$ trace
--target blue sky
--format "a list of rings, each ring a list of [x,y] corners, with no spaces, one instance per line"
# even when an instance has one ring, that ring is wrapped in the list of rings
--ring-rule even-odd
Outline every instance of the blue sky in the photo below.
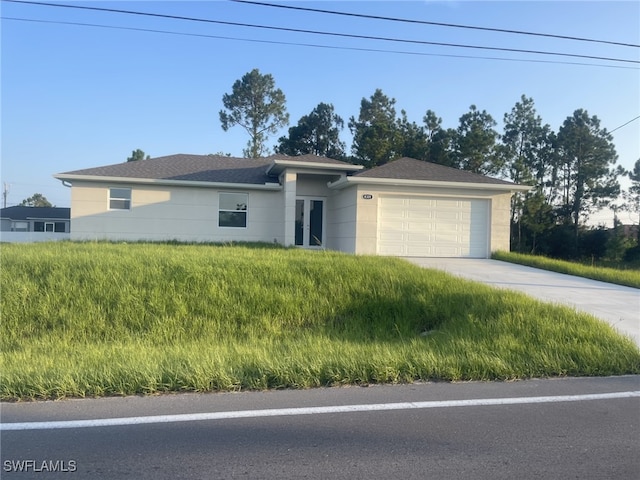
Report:
[[[240,156],[248,138],[239,126],[224,133],[218,118],[223,94],[230,92],[233,82],[254,68],[272,75],[286,96],[292,126],[320,102],[332,103],[345,121],[359,113],[360,101],[378,88],[396,100],[397,110],[405,109],[410,120],[420,123],[427,108],[436,111],[446,127],[454,127],[472,103],[489,112],[498,122],[497,130],[502,133],[502,118],[524,94],[534,99],[539,115],[555,130],[579,107],[600,118],[602,125],[610,131],[640,115],[640,64],[336,37],[134,15],[4,2],[0,4],[2,19],[1,129],[2,136],[0,181],[10,184],[6,205],[13,205],[39,191],[57,206],[70,206],[70,192],[51,176],[60,172],[122,162],[138,147],[153,157],[179,153],[203,154],[221,152]],[[85,1],[65,4],[127,10],[240,23],[424,41],[488,46],[640,60],[640,49],[596,43],[346,17],[222,1],[171,2]],[[499,2],[465,1],[384,1],[310,2],[278,2],[289,5],[402,18],[536,32],[640,44],[640,3],[635,1]],[[629,169],[640,156],[640,119],[612,133],[621,165]],[[69,22],[109,26],[102,28],[48,22]],[[113,27],[167,31],[175,34],[122,29]],[[342,136],[350,148],[351,138],[346,127]],[[268,140],[272,147],[285,129]]]

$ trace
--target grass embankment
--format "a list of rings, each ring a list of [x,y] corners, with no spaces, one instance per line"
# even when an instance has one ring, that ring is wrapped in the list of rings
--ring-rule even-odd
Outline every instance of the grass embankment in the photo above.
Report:
[[[616,334],[608,325],[569,309],[543,304],[518,293],[503,291],[420,268],[396,259],[285,249],[260,249],[243,247],[136,244],[68,243],[2,245],[0,351],[0,399],[12,399],[134,394],[173,391],[207,391],[274,388],[298,388],[372,382],[408,382],[416,380],[484,380],[563,375],[607,375],[640,373],[640,352],[633,342]]]
[[[537,256],[504,251],[493,253],[492,258],[499,260],[566,274],[637,288],[640,288],[640,270],[636,269],[621,269],[590,266],[579,263],[553,259],[541,256]]]

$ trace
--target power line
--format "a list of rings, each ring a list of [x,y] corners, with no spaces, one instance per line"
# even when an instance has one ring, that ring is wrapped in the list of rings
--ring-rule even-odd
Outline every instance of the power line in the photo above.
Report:
[[[374,15],[353,13],[311,8],[268,3],[249,0],[229,0],[233,2],[294,10],[353,17],[417,24],[439,26],[454,28],[468,29],[504,33],[544,37],[551,38],[588,42],[600,43],[613,45],[640,48],[640,45],[620,42],[579,37],[524,31],[486,27],[426,21]]]
[[[484,50],[502,51],[514,53],[522,53],[557,56],[595,60],[640,64],[639,60],[622,59],[607,57],[563,53],[501,47],[491,47],[475,45],[456,44],[440,42],[434,42],[362,35],[349,34],[282,27],[278,27],[262,25],[197,18],[172,15],[95,7],[73,5],[55,4],[22,0],[1,0],[7,2],[64,8],[68,8],[86,10],[163,18],[236,26],[300,33],[361,39],[427,45],[477,49]]]
[[[37,23],[55,24],[76,26],[133,31],[191,37],[195,37],[258,43],[295,46],[338,50],[359,51],[377,53],[383,53],[437,57],[471,59],[535,63],[600,67],[609,68],[638,70],[638,67],[615,65],[560,61],[495,57],[464,55],[442,54],[393,50],[325,45],[306,43],[250,39],[235,37],[200,34],[134,27],[128,27],[87,23],[33,19],[14,17],[0,17],[2,20],[19,21]]]
[[[621,125],[617,127],[610,131],[608,132],[611,133],[612,133],[621,128],[631,123],[636,120],[640,119],[640,116],[638,116]]]

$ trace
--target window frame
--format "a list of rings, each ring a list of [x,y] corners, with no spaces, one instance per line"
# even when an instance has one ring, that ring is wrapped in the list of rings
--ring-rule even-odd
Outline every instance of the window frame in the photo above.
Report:
[[[128,187],[109,187],[108,192],[108,210],[121,211],[130,211],[132,206],[132,189]],[[128,191],[128,198],[121,196],[115,196],[111,193],[115,190]],[[125,207],[121,208],[112,206],[114,201],[119,202],[124,202]]]
[[[218,192],[218,228],[244,229],[248,228],[249,195],[249,193],[245,192]],[[228,209],[222,208],[222,197],[225,195],[243,195],[246,200],[244,203],[244,209]],[[221,213],[244,213],[244,225],[221,225]]]
[[[29,222],[27,221],[12,221],[11,226],[11,231],[18,232],[29,232],[30,230]]]

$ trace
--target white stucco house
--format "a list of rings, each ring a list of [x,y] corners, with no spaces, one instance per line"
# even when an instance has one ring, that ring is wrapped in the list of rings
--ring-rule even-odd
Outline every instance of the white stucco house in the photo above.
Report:
[[[510,182],[405,157],[367,171],[361,166],[312,155],[293,157],[278,155],[256,159],[235,158],[222,156],[177,154],[168,156],[61,173],[53,176],[71,188],[71,240],[173,240],[193,242],[216,242],[239,241],[272,242],[309,248],[324,248],[359,254],[374,254],[400,256],[461,257],[484,258],[497,249],[509,250],[510,199],[513,192],[531,189]]]
[[[24,242],[28,243],[49,241],[66,240],[70,238],[70,208],[25,206],[19,205],[0,209],[0,242]]]

